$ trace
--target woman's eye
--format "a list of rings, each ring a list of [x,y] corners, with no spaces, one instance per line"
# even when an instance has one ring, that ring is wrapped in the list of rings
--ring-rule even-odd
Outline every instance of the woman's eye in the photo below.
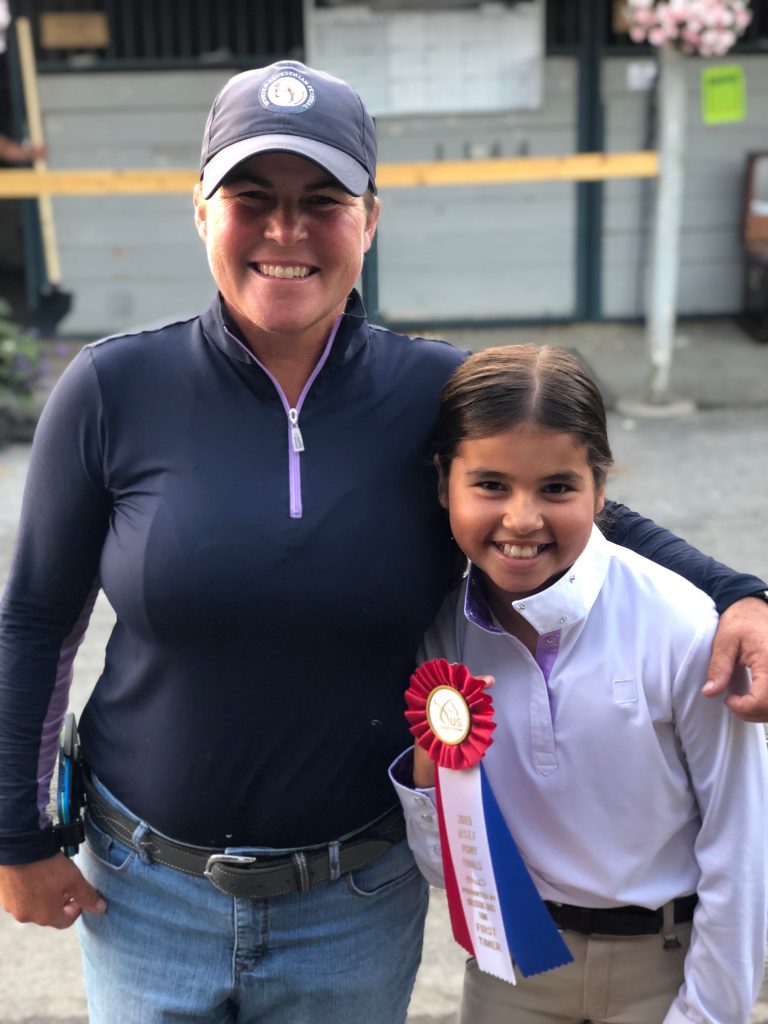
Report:
[[[308,201],[310,205],[319,206],[327,205],[328,206],[335,205],[339,202],[336,198],[330,195],[317,194],[310,197]]]
[[[265,192],[256,190],[244,190],[235,194],[235,199],[254,202],[267,200],[267,195]]]
[[[486,481],[478,481],[475,486],[480,489],[485,491],[496,492],[503,490],[503,485],[498,481],[493,481],[490,480]]]

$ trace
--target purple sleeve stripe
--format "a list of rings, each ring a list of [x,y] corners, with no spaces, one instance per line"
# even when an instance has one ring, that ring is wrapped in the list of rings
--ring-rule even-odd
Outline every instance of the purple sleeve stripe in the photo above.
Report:
[[[84,637],[100,586],[98,578],[94,583],[75,625],[62,644],[56,674],[54,687],[43,724],[37,769],[38,805],[40,829],[46,829],[51,822],[48,811],[51,781],[56,762],[60,729],[67,710],[69,693],[73,674],[73,665],[76,653]]]

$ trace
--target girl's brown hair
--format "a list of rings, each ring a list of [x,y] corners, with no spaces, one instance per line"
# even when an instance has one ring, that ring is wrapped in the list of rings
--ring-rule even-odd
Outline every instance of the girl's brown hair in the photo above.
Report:
[[[461,441],[489,437],[522,424],[528,424],[569,435],[586,448],[588,461],[597,487],[602,487],[613,460],[608,438],[605,408],[599,389],[580,361],[565,349],[551,346],[537,347],[527,344],[487,349],[471,356],[454,372],[442,391],[435,449],[441,471],[446,478]]]

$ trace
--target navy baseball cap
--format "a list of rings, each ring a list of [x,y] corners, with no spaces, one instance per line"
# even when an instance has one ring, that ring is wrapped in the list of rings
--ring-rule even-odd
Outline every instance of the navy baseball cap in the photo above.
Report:
[[[284,60],[263,68],[246,71],[231,78],[218,94],[209,113],[204,135],[201,160],[201,179],[204,198],[209,198],[238,164],[256,155],[271,152],[289,152],[310,160],[326,170],[352,195],[361,196],[370,186],[375,192],[376,144],[374,123],[358,94],[344,81],[296,62]]]

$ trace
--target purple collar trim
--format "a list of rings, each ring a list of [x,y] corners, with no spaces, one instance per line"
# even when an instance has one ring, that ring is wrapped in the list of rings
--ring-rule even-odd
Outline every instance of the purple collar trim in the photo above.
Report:
[[[482,573],[474,565],[470,565],[464,603],[464,612],[467,619],[485,631],[496,634],[503,634],[504,630],[496,624],[491,613],[484,590]]]

